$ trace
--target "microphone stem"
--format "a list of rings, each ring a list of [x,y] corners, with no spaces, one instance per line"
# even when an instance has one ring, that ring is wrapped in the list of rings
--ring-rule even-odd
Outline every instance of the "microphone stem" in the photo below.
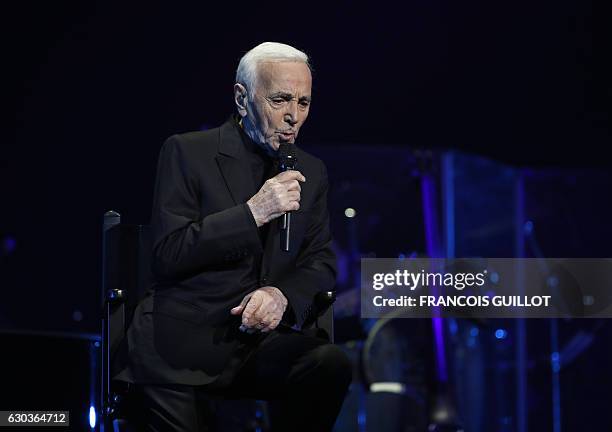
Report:
[[[282,217],[282,222],[280,235],[281,245],[281,249],[287,253],[290,249],[290,233],[291,213],[287,211]]]

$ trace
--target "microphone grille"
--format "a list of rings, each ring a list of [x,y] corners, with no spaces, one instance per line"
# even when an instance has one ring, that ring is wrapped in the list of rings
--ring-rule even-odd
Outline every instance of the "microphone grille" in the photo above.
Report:
[[[286,143],[281,143],[278,150],[278,155],[281,171],[284,171],[288,169],[296,169],[297,163],[296,153],[295,148],[293,145]]]

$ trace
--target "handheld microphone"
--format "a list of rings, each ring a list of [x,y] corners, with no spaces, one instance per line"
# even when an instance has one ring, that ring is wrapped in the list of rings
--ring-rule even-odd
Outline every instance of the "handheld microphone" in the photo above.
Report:
[[[279,160],[279,169],[281,173],[288,170],[295,170],[297,167],[297,159],[295,153],[295,148],[293,145],[286,143],[281,143],[278,150]],[[280,249],[286,252],[290,250],[290,234],[291,212],[286,212],[282,217],[280,231]]]

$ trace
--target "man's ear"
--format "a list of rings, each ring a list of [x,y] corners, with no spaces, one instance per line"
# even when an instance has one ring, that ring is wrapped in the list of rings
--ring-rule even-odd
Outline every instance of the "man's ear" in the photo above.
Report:
[[[238,113],[241,117],[245,117],[247,114],[247,102],[248,96],[246,88],[240,83],[234,83],[234,98]]]

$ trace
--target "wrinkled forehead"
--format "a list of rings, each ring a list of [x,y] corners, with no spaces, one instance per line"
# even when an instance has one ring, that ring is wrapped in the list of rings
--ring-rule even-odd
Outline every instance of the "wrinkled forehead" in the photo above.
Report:
[[[280,91],[284,92],[304,94],[310,95],[312,82],[312,78],[310,70],[307,64],[303,62],[291,61],[262,61],[257,64],[257,73],[256,86],[259,91],[266,92],[276,92]]]

